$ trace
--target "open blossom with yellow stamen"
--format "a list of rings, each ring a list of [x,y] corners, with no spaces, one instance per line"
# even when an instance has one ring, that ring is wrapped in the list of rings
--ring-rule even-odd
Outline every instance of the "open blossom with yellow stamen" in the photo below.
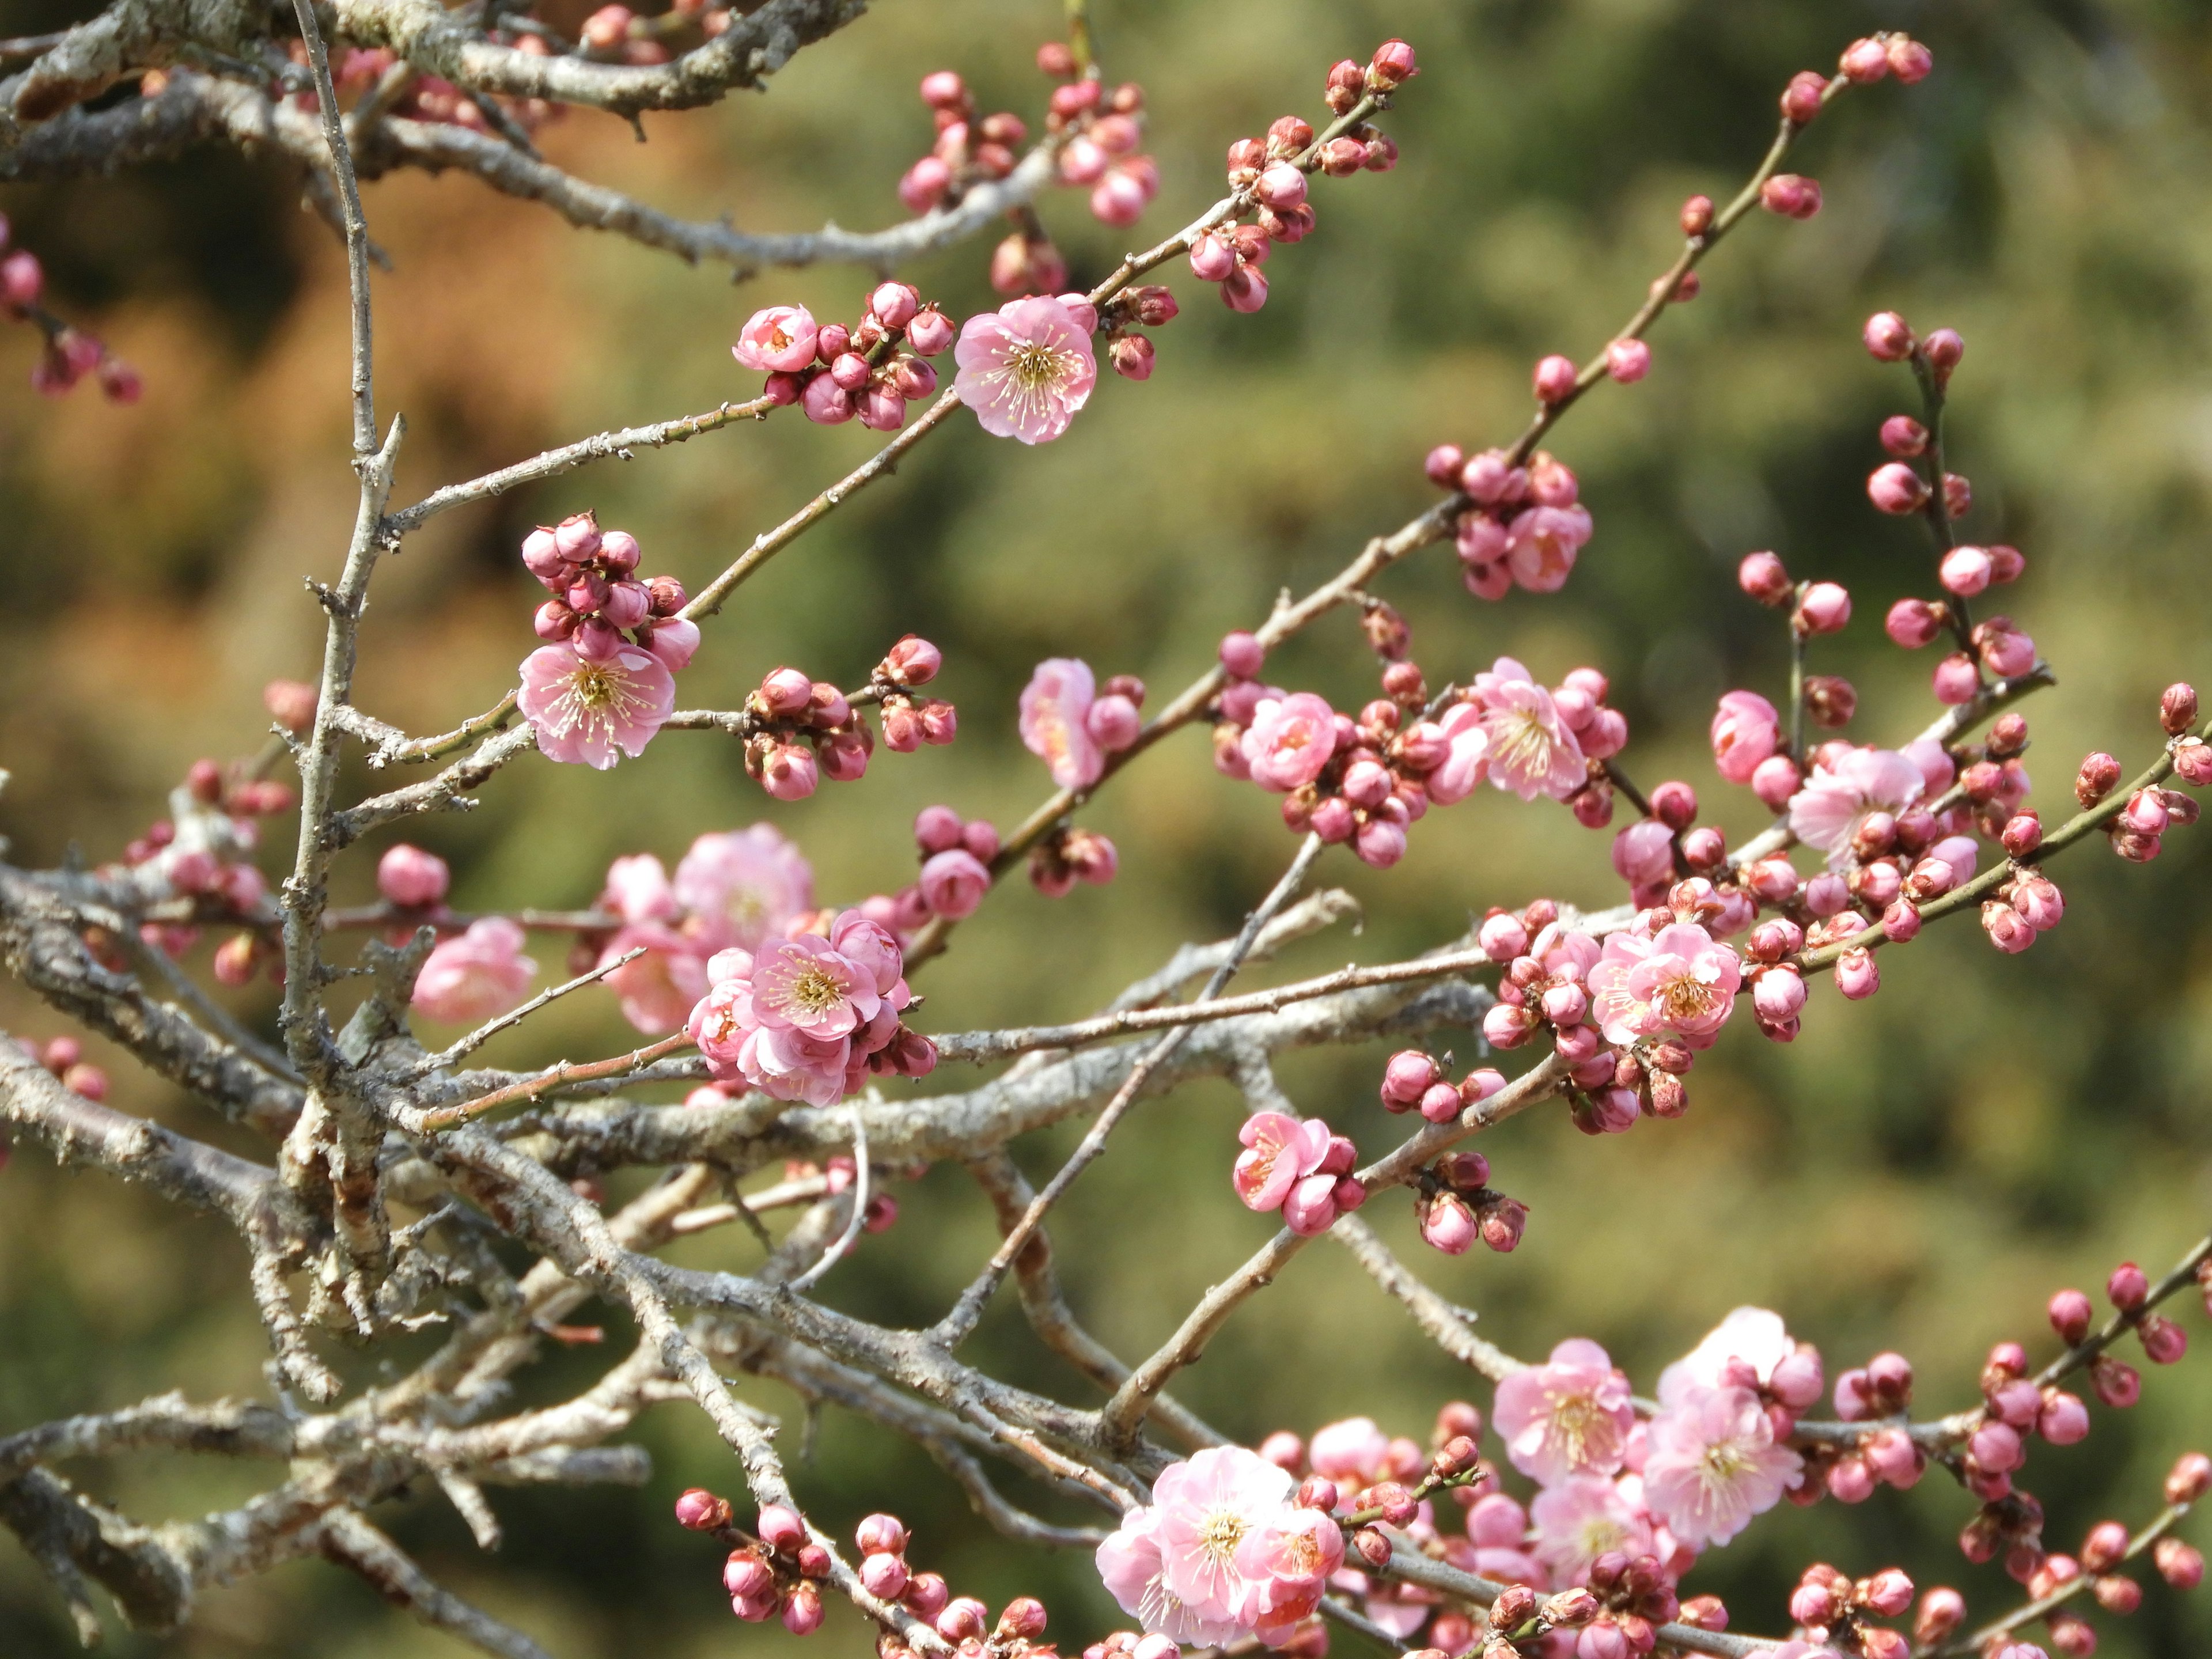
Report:
[[[1601,1346],[1585,1339],[1571,1339],[1555,1346],[1547,1363],[1512,1375],[1498,1386],[1494,1420],[1513,1465],[1548,1486],[1577,1474],[1610,1475],[1621,1468],[1633,1417],[1630,1384]]]
[[[1602,958],[1589,972],[1591,1012],[1607,1042],[1620,1046],[1670,1030],[1695,1043],[1711,1037],[1728,1018],[1741,982],[1741,963],[1735,951],[1694,923],[1674,921],[1650,936],[1634,927],[1620,929],[1607,937]]]
[[[1492,670],[1475,678],[1470,699],[1483,709],[1481,723],[1488,739],[1485,753],[1488,779],[1498,787],[1515,793],[1526,801],[1542,793],[1561,799],[1582,788],[1587,776],[1584,752],[1548,690],[1534,683],[1525,666],[1511,658],[1499,658]]]
[[[1034,444],[1059,437],[1086,401],[1096,381],[1097,366],[1091,335],[1096,315],[1082,316],[1071,303],[1053,298],[1032,297],[1012,301],[995,313],[981,313],[964,323],[954,353],[958,369],[954,389],[988,433]]]
[[[617,750],[635,758],[673,710],[673,677],[659,659],[641,648],[624,645],[603,661],[588,660],[566,644],[546,646],[532,653],[521,665],[520,709],[535,730],[539,750],[555,761],[586,763],[603,771],[616,764]]]

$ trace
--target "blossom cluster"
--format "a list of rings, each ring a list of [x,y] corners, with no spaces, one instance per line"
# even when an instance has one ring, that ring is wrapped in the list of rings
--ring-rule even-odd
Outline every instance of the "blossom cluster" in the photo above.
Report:
[[[1269,285],[1262,269],[1274,243],[1296,243],[1315,230],[1317,215],[1308,199],[1308,176],[1315,171],[1341,178],[1363,171],[1387,172],[1395,166],[1399,152],[1394,141],[1362,120],[1317,143],[1313,126],[1300,117],[1286,114],[1272,123],[1264,137],[1239,138],[1228,148],[1225,176],[1240,210],[1254,212],[1253,223],[1225,222],[1211,227],[1196,238],[1188,254],[1189,269],[1200,280],[1218,284],[1224,303],[1232,311],[1249,313],[1264,307]],[[1405,41],[1394,39],[1379,46],[1365,66],[1348,58],[1333,66],[1325,82],[1325,96],[1334,113],[1346,117],[1365,100],[1379,107],[1397,88],[1418,72],[1414,52]]]
[[[755,312],[744,324],[731,352],[741,365],[766,374],[763,396],[777,405],[797,404],[809,422],[838,425],[856,416],[872,430],[895,431],[905,422],[907,404],[935,395],[939,376],[927,359],[939,355],[953,342],[951,321],[934,307],[924,307],[915,289],[906,283],[888,280],[870,292],[856,325],[818,322],[804,306],[778,305]]]
[[[717,1080],[742,1082],[777,1099],[832,1105],[858,1090],[871,1073],[923,1076],[937,1063],[934,1044],[899,1019],[913,998],[904,979],[902,946],[895,935],[854,908],[821,921],[822,931],[793,932],[750,949],[733,946],[715,953],[705,964],[708,989],[690,1012],[685,1029]]]
[[[688,665],[699,642],[698,627],[680,615],[687,597],[682,583],[672,576],[637,577],[641,551],[635,537],[620,530],[601,531],[592,511],[532,531],[521,545],[522,562],[553,597],[540,605],[533,619],[534,630],[549,643],[523,660],[518,705],[535,731],[539,749],[550,759],[607,769],[623,754],[637,757],[674,708],[673,672]]]
[[[99,338],[63,321],[41,306],[46,281],[44,268],[37,256],[26,247],[7,251],[13,230],[5,215],[0,215],[0,315],[39,327],[45,338],[45,349],[31,372],[33,388],[50,397],[67,393],[88,374],[94,375],[104,394],[112,401],[125,404],[137,403],[143,393],[143,380],[136,369],[113,356]]]
[[[1239,1200],[1256,1212],[1282,1212],[1285,1224],[1293,1233],[1309,1237],[1326,1231],[1339,1214],[1358,1209],[1368,1197],[1364,1185],[1351,1173],[1357,1151],[1350,1139],[1334,1134],[1318,1119],[1298,1120],[1281,1113],[1263,1110],[1249,1117],[1238,1136],[1246,1149],[1236,1160],[1231,1178]]]
[[[1530,592],[1553,593],[1563,588],[1595,526],[1590,513],[1579,501],[1579,483],[1572,471],[1547,452],[1538,449],[1522,465],[1507,451],[1490,448],[1468,458],[1457,446],[1446,444],[1430,452],[1424,468],[1431,481],[1463,496],[1468,503],[1456,519],[1455,544],[1468,591],[1487,600],[1500,600],[1515,585]],[[1560,363],[1571,382],[1574,366],[1565,358],[1546,358],[1538,368],[1538,392],[1556,389]]]

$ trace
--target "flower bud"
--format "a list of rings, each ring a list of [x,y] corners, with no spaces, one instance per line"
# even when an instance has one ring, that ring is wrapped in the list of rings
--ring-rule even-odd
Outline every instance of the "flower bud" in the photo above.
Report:
[[[1869,498],[1879,511],[1896,516],[1919,511],[1929,500],[1929,487],[1917,471],[1901,462],[1889,462],[1874,471],[1869,477],[1867,487]]]
[[[2094,806],[2109,794],[2118,781],[2121,774],[2120,763],[2110,755],[2098,750],[2085,757],[2075,783],[2077,799],[2084,808]]]
[[[1838,632],[1848,623],[1852,610],[1848,591],[1838,583],[1821,581],[1808,585],[1792,618],[1793,625],[1801,635],[1825,635]]]
[[[2161,1577],[2172,1587],[2179,1589],[2193,1589],[2202,1581],[2203,1568],[2203,1558],[2199,1552],[2179,1538],[2169,1536],[2158,1540],[2153,1549],[2154,1563]]]
[[[1821,109],[1827,79],[1816,71],[1806,70],[1794,76],[1781,95],[1780,106],[1784,118],[1795,125],[1802,126],[1810,123]]]
[[[1650,348],[1644,340],[1633,338],[1615,339],[1606,349],[1606,364],[1608,376],[1617,383],[1630,384],[1641,380],[1648,373],[1651,359]]]
[[[1821,205],[1821,188],[1815,179],[1792,173],[1778,173],[1768,179],[1761,187],[1761,204],[1769,211],[1791,219],[1806,220],[1816,216]]]
[[[1532,377],[1534,391],[1539,401],[1547,404],[1558,404],[1574,393],[1577,377],[1577,369],[1571,360],[1563,356],[1554,354],[1542,358],[1536,366]]]
[[[1393,38],[1376,48],[1371,58],[1367,73],[1367,82],[1370,88],[1382,94],[1391,92],[1419,72],[1414,50],[1402,40]]]
[[[1747,554],[1739,565],[1738,585],[1747,595],[1765,605],[1776,607],[1788,602],[1794,587],[1780,559],[1771,551],[1759,551]]]

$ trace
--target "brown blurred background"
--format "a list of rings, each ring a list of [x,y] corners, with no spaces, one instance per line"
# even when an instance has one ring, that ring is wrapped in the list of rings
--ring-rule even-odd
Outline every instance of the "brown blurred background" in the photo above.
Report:
[[[1673,248],[1679,199],[1732,191],[1766,144],[1776,93],[1858,33],[1909,27],[1934,47],[1937,68],[1919,88],[1855,93],[1822,118],[1800,153],[1827,207],[1808,225],[1759,216],[1708,268],[1705,296],[1662,322],[1648,381],[1591,398],[1556,446],[1581,473],[1597,534],[1562,595],[1486,606],[1459,590],[1453,559],[1434,550],[1385,585],[1434,682],[1510,651],[1553,678],[1595,662],[1611,674],[1645,781],[1688,775],[1733,833],[1758,824],[1756,802],[1711,780],[1704,725],[1720,691],[1775,693],[1786,656],[1776,617],[1741,599],[1730,574],[1753,546],[1781,550],[1794,572],[1849,583],[1859,616],[1817,665],[1862,693],[1855,734],[1893,742],[1930,717],[1924,656],[1884,641],[1880,617],[1899,593],[1933,591],[1919,526],[1882,520],[1864,503],[1881,416],[1911,405],[1856,343],[1869,311],[1964,332],[1954,464],[1972,476],[1978,537],[2027,553],[2005,606],[2036,638],[2062,680],[2027,707],[2045,814],[2063,811],[2075,763],[2108,747],[2130,765],[2153,752],[2159,689],[2212,676],[2202,542],[2212,520],[2212,11],[2157,0],[1097,0],[1110,74],[1142,81],[1165,185],[1139,235],[1164,234],[1218,191],[1218,156],[1276,114],[1316,109],[1322,71],[1400,33],[1424,72],[1389,118],[1404,160],[1316,193],[1321,232],[1270,266],[1267,311],[1231,319],[1182,274],[1149,385],[1103,386],[1066,441],[1036,451],[993,441],[964,419],[746,588],[683,678],[683,701],[726,706],[784,660],[848,683],[912,629],[945,646],[963,732],[952,750],[881,756],[864,782],[778,806],[746,783],[719,740],[674,733],[602,777],[539,761],[499,777],[478,811],[422,826],[467,905],[584,904],[610,860],[766,817],[803,842],[826,897],[849,899],[907,879],[919,806],[939,799],[1009,823],[1042,796],[1042,770],[1013,738],[1013,696],[1038,658],[1076,653],[1164,692],[1281,587],[1303,589],[1432,501],[1419,459],[1431,443],[1503,441],[1525,416],[1528,365],[1542,351],[1588,352],[1626,314]],[[2056,867],[2066,923],[2028,957],[1990,951],[1969,921],[1885,956],[1885,988],[1870,1004],[1821,1000],[1787,1050],[1744,1024],[1699,1065],[1686,1120],[1594,1143],[1545,1111],[1487,1139],[1498,1182],[1532,1205],[1516,1255],[1444,1260],[1415,1242],[1402,1201],[1377,1206],[1385,1234],[1516,1352],[1600,1339],[1646,1384],[1731,1306],[1756,1301],[1820,1344],[1832,1372],[1895,1345],[1915,1359],[1931,1413],[1971,1399],[1993,1340],[2047,1353],[2043,1297],[2061,1283],[2094,1287],[2123,1255],[2156,1271],[2203,1231],[2212,936],[2203,832],[2142,869],[2086,844]],[[0,330],[0,521],[11,603],[0,611],[1,803],[13,858],[114,856],[193,757],[250,749],[263,728],[258,690],[273,675],[306,675],[319,651],[315,608],[300,585],[335,570],[349,520],[341,258],[282,171],[214,150],[130,175],[0,197],[48,266],[52,301],[143,371],[146,395],[117,409],[88,387],[60,403],[26,386],[33,341]],[[709,407],[751,388],[726,354],[753,307],[796,299],[849,316],[868,277],[848,270],[771,275],[737,289],[461,179],[398,179],[371,187],[373,234],[397,262],[375,279],[380,410],[405,411],[401,497],[599,428]],[[921,72],[958,67],[984,100],[1030,118],[1045,85],[1028,64],[1058,27],[1052,0],[895,1],[710,113],[649,117],[641,147],[620,122],[577,112],[544,135],[562,164],[685,213],[761,230],[894,222],[893,183],[928,140]],[[379,574],[359,699],[414,732],[488,705],[532,641],[534,588],[514,557],[530,524],[590,506],[695,586],[876,441],[789,419],[722,434],[440,519]],[[21,1155],[0,1175],[0,1431],[176,1387],[257,1393],[264,1346],[221,1229]],[[1266,886],[1292,847],[1258,792],[1219,781],[1185,737],[1109,793],[1086,820],[1116,838],[1123,874],[1053,905],[1016,884],[928,972],[927,1025],[1070,1017],[1097,1006],[1182,939],[1218,937]],[[380,1516],[448,1583],[574,1659],[769,1647],[781,1632],[734,1626],[721,1601],[713,1549],[668,1521],[667,1503],[695,1482],[737,1489],[731,1460],[681,1409],[647,1420],[655,1482],[645,1491],[500,1493],[509,1537],[496,1559],[432,1495]],[[1127,1354],[1147,1351],[1203,1288],[1265,1237],[1225,1179],[1241,1104],[1225,1087],[1195,1086],[1146,1109],[1054,1225],[1071,1297],[1094,1328]],[[1424,1435],[1436,1405],[1487,1390],[1427,1347],[1335,1253],[1243,1311],[1183,1392],[1230,1431],[1255,1438],[1358,1411]],[[1488,903],[1612,898],[1606,837],[1488,791],[1419,827],[1406,864],[1385,875],[1328,863],[1367,906],[1364,935],[1310,943],[1269,975],[1382,958],[1447,938]],[[917,1560],[986,1597],[1048,1597],[1057,1636],[1080,1644],[1110,1613],[1088,1564],[1000,1542],[918,1453],[830,1413],[796,1474],[825,1522],[888,1506],[915,1525]],[[1832,1561],[1960,1584],[1978,1615],[2018,1593],[1949,1543],[1971,1504],[1949,1482],[1771,1517],[1689,1581],[1726,1595],[1741,1629],[1778,1630],[1797,1569]],[[317,1563],[210,1595],[179,1637],[111,1638],[112,1652],[395,1659],[459,1652]],[[2026,1477],[2069,1549],[2107,1515],[2139,1520],[2180,1449],[2212,1440],[2198,1352]],[[957,1170],[904,1186],[894,1233],[871,1240],[824,1292],[872,1317],[926,1321],[941,1310],[989,1242],[987,1212]],[[282,1471],[157,1456],[78,1473],[144,1518],[198,1513],[236,1501]],[[1396,1133],[1372,1103],[1382,1049],[1298,1057],[1284,1069],[1302,1107],[1380,1151]],[[0,1549],[0,1653],[67,1650],[59,1603],[12,1547]],[[501,1043],[514,1065],[626,1045],[611,1000],[581,997]],[[2193,1651],[2212,1613],[2154,1585],[2132,1620],[2100,1620],[2108,1656]],[[1356,703],[1371,661],[1341,618],[1281,653],[1289,682]],[[1001,1307],[970,1346],[1009,1375],[1090,1399]],[[101,1051],[114,1100],[221,1139],[211,1114]],[[981,307],[987,237],[907,273],[957,314]],[[1072,192],[1044,204],[1080,281],[1121,252]],[[0,32],[48,28],[70,9],[30,0],[0,5]],[[564,1360],[523,1383],[525,1398],[574,1390],[595,1357]],[[0,987],[0,1028],[44,1036],[62,1028]],[[742,1271],[758,1258],[741,1235],[690,1245],[691,1255]],[[1048,1170],[1069,1143],[1051,1135],[1018,1149]],[[816,1640],[865,1652],[845,1617]],[[265,1024],[266,988],[231,1000]]]

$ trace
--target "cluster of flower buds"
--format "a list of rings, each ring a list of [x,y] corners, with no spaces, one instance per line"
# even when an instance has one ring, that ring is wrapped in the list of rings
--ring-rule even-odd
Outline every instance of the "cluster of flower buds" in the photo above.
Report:
[[[822,1625],[824,1611],[819,1584],[830,1573],[833,1560],[828,1550],[815,1541],[803,1517],[785,1504],[768,1504],[761,1508],[750,1535],[732,1525],[732,1510],[726,1499],[696,1487],[678,1497],[674,1509],[680,1525],[733,1544],[721,1575],[734,1614],[749,1622],[761,1622],[780,1613],[784,1627],[798,1637],[811,1634]]]
[[[245,918],[258,923],[267,921],[268,883],[251,859],[259,842],[258,817],[285,813],[296,805],[296,793],[288,785],[254,777],[245,766],[224,767],[210,757],[193,761],[182,783],[170,793],[170,817],[155,821],[126,845],[119,865],[105,867],[102,874],[126,878],[149,904],[167,904],[187,914],[141,923],[143,942],[174,957],[189,950],[198,938],[198,921]],[[224,983],[238,984],[251,977],[254,958],[249,957],[242,975],[229,972],[219,951],[216,972]]]
[[[1486,1248],[1501,1254],[1511,1252],[1518,1245],[1528,1222],[1528,1206],[1491,1187],[1488,1160],[1478,1152],[1456,1152],[1439,1158],[1424,1176],[1416,1205],[1417,1218],[1424,1242],[1448,1255],[1462,1255],[1479,1239]]]
[[[459,126],[489,134],[505,124],[532,132],[565,113],[565,106],[543,99],[497,97],[483,93],[466,92],[442,76],[413,71],[390,105],[393,113],[411,120]],[[333,53],[331,66],[335,93],[367,94],[384,85],[400,61],[389,47],[350,47]],[[529,57],[553,56],[555,46],[538,33],[517,32],[501,42]],[[611,40],[605,26],[586,22],[583,54],[606,61],[617,56],[593,41]],[[311,112],[319,106],[318,94],[310,85],[292,95],[294,106]],[[309,61],[304,43],[295,40],[287,49],[292,63],[303,70]],[[667,60],[665,49],[641,40],[640,49],[659,55],[631,60],[651,64]],[[645,23],[647,29],[675,21],[672,15]],[[624,25],[631,15],[620,7],[609,7],[608,12],[623,12]],[[167,71],[155,71],[147,80],[159,76],[166,85]],[[141,87],[148,97],[159,88]]]
[[[2208,745],[2201,733],[2193,729],[2199,712],[2197,695],[2192,685],[2178,682],[2162,693],[2160,714],[2161,727],[2169,738],[2168,747],[2175,775],[2182,782],[2198,788],[2212,783],[2212,745]]]
[[[104,393],[114,403],[135,404],[143,393],[143,380],[133,368],[111,354],[99,338],[65,323],[41,306],[46,276],[40,258],[27,249],[18,248],[0,257],[0,314],[38,326],[45,337],[46,349],[32,371],[32,385],[41,393],[55,397],[70,391],[88,373],[94,375]],[[0,251],[7,250],[12,229],[5,215],[0,215]]]
[[[2195,823],[2200,816],[2199,802],[2185,792],[2152,785],[2136,789],[2103,827],[2115,854],[2133,862],[2147,862],[2159,855],[2166,830]],[[2175,774],[2184,782],[2198,788],[2212,781],[2212,752],[2193,730],[2198,714],[2197,693],[2188,683],[2175,683],[2162,694],[2160,714]],[[2084,758],[2075,781],[2075,798],[2085,809],[2095,807],[2109,797],[2120,781],[2121,766],[2115,757],[2099,750]]]
[[[877,739],[851,699],[828,682],[816,681],[793,667],[772,669],[744,705],[750,731],[744,748],[744,768],[773,797],[787,801],[810,797],[823,777],[838,782],[856,781],[865,774]],[[854,695],[878,703],[884,744],[896,753],[911,753],[924,744],[949,745],[957,734],[957,710],[949,701],[913,695],[913,688],[930,682],[942,664],[941,653],[933,644],[911,635],[902,637],[874,670],[866,692]]]
[[[744,325],[732,354],[742,365],[767,374],[763,396],[779,405],[798,404],[808,421],[836,425],[857,416],[864,425],[878,431],[894,431],[904,424],[907,404],[933,397],[939,387],[937,371],[925,359],[939,356],[954,342],[954,326],[940,310],[922,305],[914,287],[888,280],[869,293],[858,325],[819,324],[804,306],[774,306],[754,313]]]
[[[932,151],[917,161],[901,179],[897,189],[902,202],[912,214],[923,214],[958,196],[973,183],[1006,178],[1016,167],[1015,149],[1027,137],[1027,125],[1011,112],[1001,112],[978,118],[975,98],[961,76],[949,69],[927,73],[919,84],[920,97],[933,112],[937,137]]]
[[[674,0],[667,13],[644,15],[621,3],[608,3],[588,15],[577,33],[583,56],[600,61],[615,61],[639,66],[652,66],[670,61],[672,53],[666,42],[695,28],[708,40],[726,33],[732,20],[732,9],[705,0]],[[525,33],[518,38],[517,44],[535,38]]]
[[[1176,1659],[1182,1650],[1173,1638],[1163,1633],[1142,1634],[1127,1630],[1112,1632],[1100,1641],[1085,1646],[1080,1659]]]
[[[1893,1566],[1856,1581],[1825,1563],[1807,1568],[1790,1600],[1790,1613],[1808,1639],[1875,1659],[1908,1659],[1913,1643],[1902,1632],[1870,1621],[1900,1617],[1913,1607],[1914,1584],[1904,1571]]]
[[[76,1037],[62,1034],[49,1039],[42,1044],[24,1036],[11,1039],[24,1054],[58,1079],[64,1087],[86,1099],[95,1102],[105,1101],[109,1089],[109,1077],[103,1068],[83,1059],[82,1044]],[[4,1140],[0,1140],[0,1165],[4,1165]]]
[[[1578,482],[1573,471],[1545,451],[1537,451],[1522,465],[1506,451],[1491,448],[1468,458],[1457,446],[1446,444],[1431,450],[1425,461],[1425,474],[1435,485],[1465,496],[1468,503],[1457,520],[1456,546],[1468,591],[1485,599],[1498,600],[1516,585],[1531,592],[1554,592],[1563,587],[1593,529],[1591,514],[1578,501]],[[1538,364],[1537,394],[1547,401],[1551,366],[1564,365],[1570,388],[1575,372],[1569,359],[1553,356]]]
[[[987,819],[964,820],[948,805],[936,805],[924,808],[915,819],[914,832],[921,864],[917,881],[891,896],[876,896],[860,907],[871,919],[907,938],[935,916],[958,922],[974,913],[992,885],[991,861],[998,856],[1001,841],[996,828]]]
[[[1106,331],[1109,362],[1118,374],[1139,382],[1149,379],[1154,368],[1155,349],[1150,337],[1137,331],[1139,327],[1160,327],[1178,315],[1179,306],[1169,288],[1157,284],[1132,287],[1112,297],[1098,314],[1100,325]]]
[[[1241,1128],[1238,1138],[1246,1149],[1233,1164],[1232,1184],[1241,1201],[1256,1212],[1282,1212],[1285,1226],[1302,1237],[1325,1232],[1339,1215],[1358,1209],[1368,1198],[1364,1186],[1351,1173],[1358,1156],[1352,1140],[1334,1133],[1319,1119],[1299,1120],[1276,1111],[1254,1113]]]
[[[1362,171],[1387,172],[1396,165],[1398,150],[1392,140],[1364,120],[1318,144],[1312,125],[1292,114],[1275,119],[1264,137],[1240,138],[1228,148],[1225,176],[1239,205],[1255,212],[1253,224],[1219,224],[1200,234],[1188,256],[1191,270],[1200,280],[1218,284],[1224,305],[1238,313],[1255,313],[1266,304],[1269,285],[1261,270],[1274,242],[1296,243],[1312,233],[1317,220],[1308,198],[1308,175],[1316,172],[1340,178]],[[1394,39],[1379,46],[1367,66],[1347,59],[1332,67],[1324,89],[1330,108],[1341,118],[1369,97],[1383,103],[1394,89],[1417,71],[1413,48]]]
[[[611,767],[617,749],[635,758],[673,710],[673,672],[687,665],[699,644],[698,627],[679,615],[688,596],[674,576],[638,577],[641,549],[635,537],[620,530],[602,532],[591,511],[532,531],[521,546],[522,562],[552,596],[534,614],[533,630],[549,643],[524,660],[519,706],[536,731],[539,749],[553,760]]]
[[[1049,832],[1031,848],[1027,866],[1029,878],[1036,890],[1049,899],[1065,896],[1078,882],[1101,886],[1109,884],[1118,872],[1118,851],[1114,842],[1102,833],[1068,823]]]
[[[1111,227],[1133,225],[1158,193],[1159,171],[1152,157],[1139,153],[1145,99],[1141,87],[1127,82],[1110,88],[1084,75],[1067,44],[1054,41],[1041,46],[1036,58],[1041,71],[1062,82],[1051,94],[1046,120],[1047,131],[1060,139],[1057,171],[1065,185],[1091,188],[1090,208],[1095,217]]]

